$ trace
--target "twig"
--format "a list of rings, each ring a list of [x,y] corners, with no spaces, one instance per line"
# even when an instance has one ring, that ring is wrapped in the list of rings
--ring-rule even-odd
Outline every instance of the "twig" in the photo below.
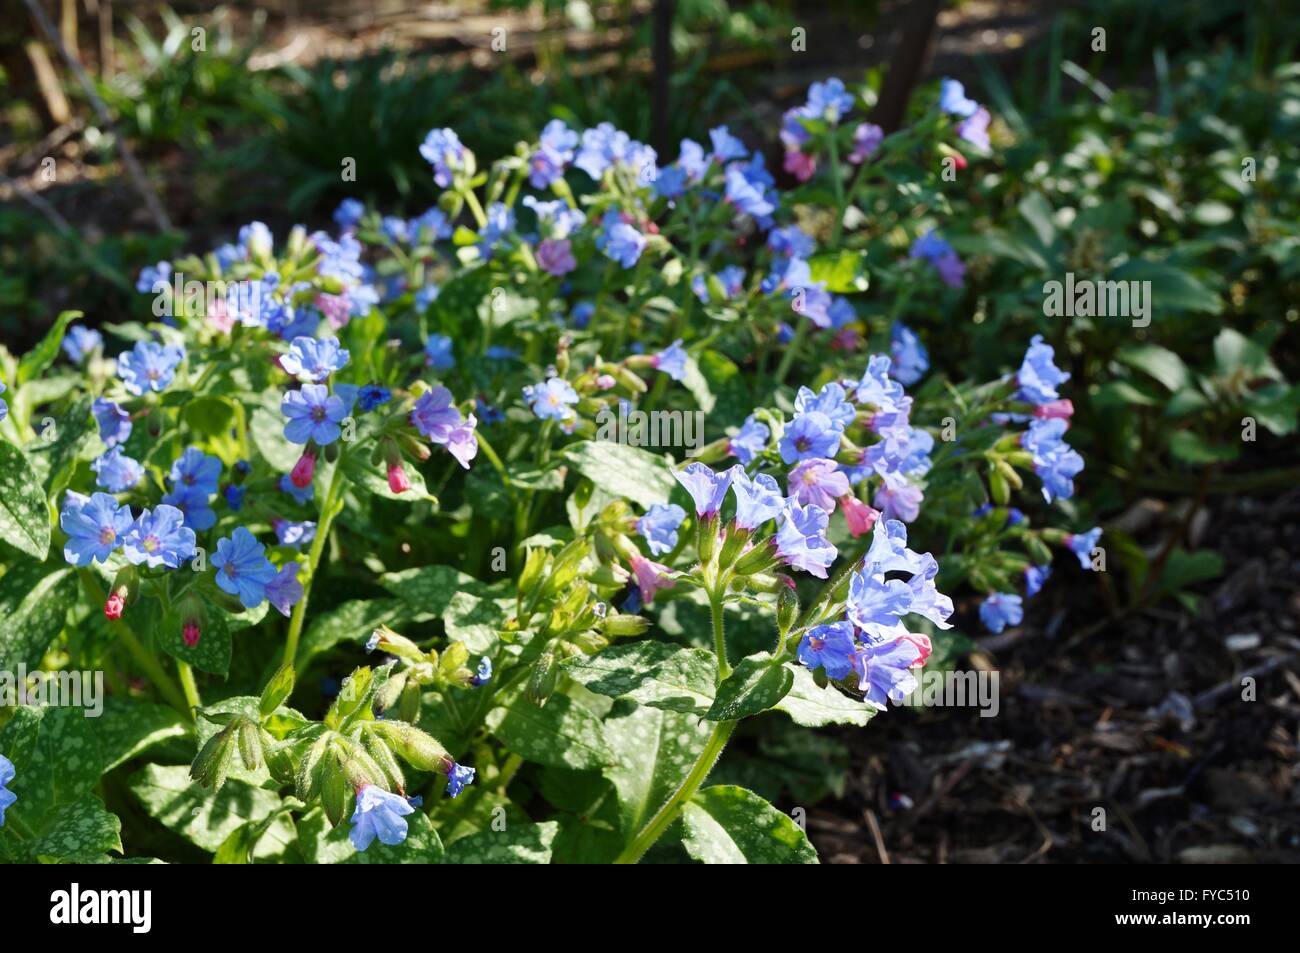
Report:
[[[78,80],[94,109],[102,125],[109,129],[116,131],[110,112],[77,58],[68,50],[45,11],[36,0],[25,0],[26,5],[51,44],[55,46]],[[173,227],[157,194],[149,183],[126,138],[119,133],[115,137],[125,167],[142,197],[148,210],[160,231],[170,231]]]
[[[883,840],[882,834],[875,815],[873,811],[868,808],[864,810],[864,815],[873,839],[882,865],[890,865],[891,861]]]

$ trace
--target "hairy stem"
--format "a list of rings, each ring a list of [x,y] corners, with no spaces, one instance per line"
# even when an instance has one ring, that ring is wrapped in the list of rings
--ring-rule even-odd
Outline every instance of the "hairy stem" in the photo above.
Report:
[[[303,595],[294,608],[291,619],[285,647],[284,663],[296,667],[296,654],[305,619],[310,593],[335,514],[337,497],[341,487],[343,466],[343,458],[341,454],[333,472],[327,492],[322,502],[316,534],[308,554],[306,580],[303,585]]]

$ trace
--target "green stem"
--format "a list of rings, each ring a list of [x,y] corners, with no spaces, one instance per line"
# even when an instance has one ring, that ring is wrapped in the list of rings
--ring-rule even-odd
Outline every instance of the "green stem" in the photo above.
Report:
[[[722,592],[710,593],[710,604],[712,620],[714,647],[718,662],[718,680],[719,684],[730,675],[732,670],[728,662],[725,638],[723,612],[724,614]]]
[[[147,650],[127,624],[119,620],[109,620],[108,625],[128,651],[144,674],[153,684],[165,701],[193,721],[193,715],[184,698],[157,659]],[[78,571],[84,589],[94,605],[103,606],[107,597],[87,568]]]
[[[798,354],[809,332],[810,320],[803,316],[799,316],[794,337],[789,346],[783,353],[775,375],[775,381],[778,387],[783,383],[785,378]]]
[[[287,637],[284,658],[284,664],[296,666],[296,654],[305,619],[310,592],[330,529],[335,515],[337,497],[342,483],[343,459],[341,454],[334,469],[328,489],[322,502],[316,534],[308,554],[306,580],[303,586],[303,595],[294,608]]]
[[[177,668],[181,687],[188,705],[191,712],[202,707],[202,703],[193,670],[189,663],[177,658]]]
[[[719,758],[737,723],[733,721],[717,722],[703,749],[682,784],[614,862],[618,864],[633,864],[638,862],[650,848],[677,818],[685,804],[696,794]]]

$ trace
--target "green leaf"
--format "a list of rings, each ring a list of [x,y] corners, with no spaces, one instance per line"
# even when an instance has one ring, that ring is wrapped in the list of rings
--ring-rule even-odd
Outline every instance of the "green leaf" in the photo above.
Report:
[[[1223,328],[1215,338],[1213,345],[1217,371],[1225,377],[1238,372],[1245,372],[1253,376],[1278,377],[1278,371],[1270,359],[1266,348],[1231,328]]]
[[[215,793],[193,781],[186,766],[165,766],[150,764],[128,781],[128,786],[148,814],[170,830],[202,849],[215,854],[240,827],[265,821],[282,803],[278,794],[237,779],[230,779]],[[253,851],[254,860],[281,860],[295,837],[294,828],[287,818],[280,817],[258,839]]]
[[[298,664],[300,668],[315,656],[343,642],[353,642],[363,645],[373,630],[381,624],[386,624],[398,630],[410,620],[408,605],[403,600],[390,598],[351,600],[314,619],[304,635],[299,652]]]
[[[1149,301],[1153,314],[1162,316],[1174,312],[1187,312],[1211,314],[1220,314],[1223,309],[1223,302],[1219,294],[1190,272],[1170,263],[1150,261],[1142,259],[1132,259],[1113,271],[1109,276],[1111,280],[1151,281]]]
[[[866,264],[866,253],[846,250],[836,252],[825,253],[812,256],[808,261],[811,272],[811,279],[814,283],[825,282],[827,290],[833,293],[843,294],[866,291],[869,286],[868,270]]]
[[[1051,248],[1057,236],[1057,230],[1053,218],[1053,209],[1041,192],[1031,192],[1022,199],[1018,207],[1019,213],[1030,226],[1043,247]]]
[[[613,441],[583,441],[565,450],[565,455],[580,473],[587,477],[598,487],[618,497],[624,497],[647,509],[657,503],[667,503],[671,492],[676,483],[667,459],[639,448]]]
[[[551,846],[559,827],[555,821],[535,824],[507,823],[504,831],[485,830],[458,840],[447,849],[446,864],[548,864],[551,858]]]
[[[50,517],[43,488],[24,453],[12,444],[0,441],[0,539],[39,561],[44,561],[48,553],[51,539]]]
[[[876,713],[860,701],[844,694],[830,685],[823,687],[818,686],[811,672],[802,666],[791,666],[793,682],[788,694],[773,707],[788,714],[796,724],[807,727],[820,727],[833,724],[846,724],[863,727]]]
[[[719,784],[700,791],[685,806],[682,814],[683,846],[694,859],[713,864],[818,864],[817,853],[802,830],[786,815],[758,796],[743,788]]]
[[[767,653],[760,653],[741,660],[732,673],[718,687],[716,698],[705,717],[714,721],[732,721],[753,715],[771,708],[785,697],[793,685],[793,672],[783,664],[775,663]]]
[[[15,671],[20,663],[31,669],[37,667],[48,646],[63,628],[69,606],[75,603],[77,595],[77,582],[74,572],[66,567],[52,569],[47,565],[23,561],[12,566],[0,580],[0,671]]]
[[[1211,550],[1197,550],[1189,552],[1181,548],[1176,548],[1171,552],[1162,572],[1157,588],[1158,592],[1171,593],[1204,582],[1218,578],[1224,573],[1225,563],[1221,555]]]
[[[1181,430],[1173,433],[1169,441],[1170,452],[1176,458],[1189,464],[1200,465],[1236,460],[1239,454],[1239,449],[1231,445],[1213,445],[1191,431]]]
[[[396,596],[421,615],[421,620],[439,616],[447,609],[456,593],[463,591],[479,594],[486,588],[482,582],[450,566],[434,565],[384,574],[379,580],[380,585]]]
[[[564,695],[555,695],[544,706],[539,707],[528,701],[523,694],[517,694],[507,706],[493,710],[486,721],[489,729],[508,749],[526,759],[540,764],[579,769],[596,769],[613,764],[614,754],[606,740],[601,722],[596,716]]]
[[[65,412],[49,418],[49,425],[42,419],[41,437],[27,446],[26,452],[33,471],[41,481],[47,496],[52,498],[65,486],[71,471],[92,434],[98,431],[91,413],[92,401],[87,397],[76,402]]]
[[[88,795],[75,803],[67,804],[57,809],[40,828],[39,835],[27,849],[32,859],[42,862],[52,862],[82,864],[102,861],[110,851],[122,854],[123,848],[120,836],[121,822],[115,815],[109,812],[98,798]]]
[[[668,711],[639,705],[623,700],[616,703],[604,720],[605,735],[615,754],[615,763],[603,772],[617,791],[622,828],[626,843],[634,836],[682,783],[705,746],[711,732],[711,725],[692,714]]]
[[[344,473],[352,483],[374,495],[387,499],[411,503],[423,500],[437,503],[436,498],[429,494],[423,475],[414,466],[408,465],[404,468],[411,486],[410,489],[400,494],[394,492],[389,486],[386,471],[370,464],[367,454],[350,454],[343,462]]]
[[[1190,372],[1180,357],[1168,349],[1155,345],[1144,345],[1125,349],[1117,354],[1117,359],[1151,376],[1173,393],[1192,386],[1193,380]]]
[[[82,316],[81,311],[67,311],[61,313],[54,324],[35,348],[22,357],[18,366],[15,384],[19,386],[40,376],[53,362],[57,356],[68,324],[73,320]]]
[[[687,712],[703,715],[713,703],[717,666],[715,656],[705,649],[685,648],[657,641],[642,641],[613,647],[593,656],[578,656],[563,663],[565,673],[592,692],[616,698],[627,697],[641,704],[672,711]]]

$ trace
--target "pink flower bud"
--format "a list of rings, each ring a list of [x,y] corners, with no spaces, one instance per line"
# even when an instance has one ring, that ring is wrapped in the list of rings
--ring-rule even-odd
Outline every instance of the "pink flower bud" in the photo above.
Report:
[[[816,161],[814,157],[805,154],[797,150],[792,150],[785,153],[783,165],[784,170],[790,173],[800,182],[806,182],[812,177],[816,169]]]
[[[875,523],[880,515],[879,511],[861,501],[851,494],[846,494],[839,499],[844,512],[848,528],[852,536],[856,538],[872,531]]]
[[[201,635],[201,629],[198,620],[193,618],[188,620],[184,624],[182,634],[183,639],[186,645],[191,648],[195,647],[199,642]]]
[[[1073,414],[1072,400],[1066,399],[1058,399],[1037,406],[1034,410],[1034,417],[1042,419],[1059,419],[1068,420]]]
[[[104,607],[104,614],[107,620],[117,620],[121,618],[125,607],[125,590],[120,590],[110,595],[107,600]]]
[[[313,481],[316,461],[316,454],[309,450],[303,452],[290,474],[291,481],[296,488],[303,489],[310,485]]]
[[[899,641],[909,641],[917,648],[920,654],[917,660],[911,664],[910,668],[920,668],[924,666],[927,659],[932,653],[932,645],[928,636],[921,633],[908,633],[900,638]]]
[[[388,485],[391,491],[396,494],[401,494],[411,489],[411,484],[400,460],[389,463],[387,470]]]

